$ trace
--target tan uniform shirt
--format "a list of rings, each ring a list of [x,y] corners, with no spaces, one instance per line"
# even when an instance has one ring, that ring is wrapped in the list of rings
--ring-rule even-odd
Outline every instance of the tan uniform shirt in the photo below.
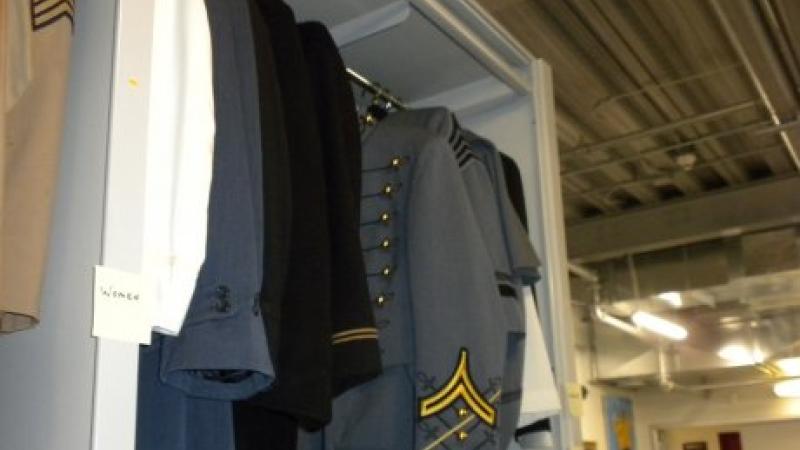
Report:
[[[3,138],[3,147],[0,153],[0,333],[19,331],[34,326],[39,319],[39,302],[46,259],[63,124],[71,39],[73,28],[74,0],[2,0],[3,37],[0,43],[4,68],[0,73],[4,108],[0,134]]]

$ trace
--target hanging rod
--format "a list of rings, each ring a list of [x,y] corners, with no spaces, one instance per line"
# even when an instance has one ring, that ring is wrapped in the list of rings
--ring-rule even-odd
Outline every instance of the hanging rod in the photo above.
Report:
[[[396,108],[402,110],[406,110],[410,108],[401,100],[379,85],[371,81],[367,78],[354,70],[350,68],[346,68],[346,71],[351,80],[357,85],[373,94],[373,95],[390,103]]]

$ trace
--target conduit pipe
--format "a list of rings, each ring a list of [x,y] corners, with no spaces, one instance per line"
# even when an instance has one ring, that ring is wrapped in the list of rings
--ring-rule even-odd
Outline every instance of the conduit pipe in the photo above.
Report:
[[[766,108],[773,123],[777,128],[782,125],[781,120],[777,113],[776,109],[767,94],[763,84],[756,73],[753,65],[744,48],[744,47],[730,21],[724,11],[719,0],[709,0],[731,44],[744,65],[746,71],[761,100]],[[797,170],[800,171],[800,158],[796,149],[790,139],[786,131],[781,130],[779,133],[781,140],[786,147],[787,155],[794,165]]]
[[[616,137],[603,141],[584,145],[565,150],[561,154],[562,157],[567,157],[587,152],[602,150],[630,141],[644,138],[670,131],[685,126],[701,122],[707,122],[731,114],[752,108],[760,104],[760,102],[755,100],[751,100],[730,105],[717,110],[704,113],[674,121],[643,130],[633,132]]]

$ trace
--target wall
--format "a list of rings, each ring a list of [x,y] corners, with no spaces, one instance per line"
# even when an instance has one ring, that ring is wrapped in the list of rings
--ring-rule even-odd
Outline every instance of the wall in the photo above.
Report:
[[[640,450],[656,450],[652,446],[650,437],[654,428],[669,429],[691,427],[700,427],[744,424],[779,420],[800,419],[800,400],[778,399],[772,393],[769,385],[755,387],[714,391],[707,394],[682,392],[670,393],[648,392],[634,395],[637,435]]]
[[[90,448],[93,379],[95,356],[95,342],[90,336],[92,269],[100,257],[110,85],[116,2],[105,0],[81,0],[78,5],[73,45],[66,121],[51,238],[50,255],[43,294],[41,323],[36,329],[0,337],[0,447],[4,450],[47,450],[58,449],[81,450]]]
[[[715,431],[744,430],[741,424],[792,419],[800,419],[800,400],[780,399],[774,397],[769,386],[744,389],[715,391],[707,394],[679,392],[667,393],[655,391],[639,392],[613,389],[589,385],[589,395],[583,406],[582,427],[584,440],[597,442],[597,450],[608,450],[602,399],[606,395],[619,395],[633,399],[637,450],[662,450],[654,445],[653,432],[657,429],[677,430],[691,428],[702,436],[709,436],[709,430]],[[770,433],[754,427],[750,446],[745,446],[745,450],[776,449],[758,444],[760,436]],[[795,441],[800,441],[800,420],[776,428],[776,433],[786,428],[787,433],[791,427],[795,429]],[[579,351],[579,361],[586,361],[585,354]],[[580,370],[581,380],[587,380],[585,371]],[[666,450],[681,450],[670,446]],[[797,442],[791,450],[798,449]],[[708,450],[718,450],[710,445]]]
[[[597,445],[597,450],[608,450],[608,438],[605,423],[605,417],[603,403],[604,396],[615,395],[629,397],[628,393],[595,386],[589,386],[589,393],[583,405],[583,414],[581,418],[581,426],[584,441],[595,442]],[[636,416],[633,420],[636,421]],[[636,413],[634,408],[634,414]]]
[[[741,429],[742,434],[743,450],[796,450],[800,445],[800,421],[786,421],[766,423],[743,426]]]
[[[702,441],[707,442],[709,450],[719,450],[718,434],[725,432],[740,432],[743,450],[797,450],[800,437],[800,421],[783,421],[767,422],[743,425],[735,425],[695,428],[683,428],[667,430],[665,434],[666,450],[683,450],[683,443]]]
[[[637,410],[633,393],[627,391],[592,385],[590,384],[591,376],[590,358],[586,348],[581,346],[577,352],[577,370],[579,382],[588,388],[588,395],[583,403],[581,422],[581,427],[584,441],[589,441],[597,443],[597,450],[608,450],[608,442],[603,401],[605,396],[619,396],[634,399],[634,426],[638,421]],[[637,449],[641,449],[640,445]]]
[[[598,450],[608,450],[602,399],[606,395],[619,395],[633,399],[637,450],[662,450],[654,445],[653,431],[660,429],[712,428],[716,429],[752,423],[800,419],[800,399],[780,399],[775,397],[769,385],[756,386],[745,388],[717,390],[706,392],[689,392],[683,391],[665,392],[650,388],[646,390],[620,390],[591,385],[592,373],[586,337],[578,332],[577,364],[579,381],[589,388],[589,395],[583,405],[583,415],[581,419],[584,440],[597,442]],[[798,428],[797,440],[800,440],[800,422],[789,422]],[[744,450],[763,450],[758,445]]]
[[[708,446],[707,450],[719,450],[718,434],[722,432],[736,432],[741,430],[735,426],[728,426],[725,427],[684,428],[669,430],[664,434],[665,450],[683,450],[683,444],[690,442],[706,442]]]

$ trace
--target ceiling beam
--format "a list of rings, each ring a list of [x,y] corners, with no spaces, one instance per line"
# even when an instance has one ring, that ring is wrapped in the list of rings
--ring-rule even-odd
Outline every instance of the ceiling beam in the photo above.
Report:
[[[671,247],[705,240],[800,222],[800,178],[794,176],[773,181],[756,183],[740,188],[731,189],[684,200],[678,200],[661,205],[594,219],[568,226],[566,230],[569,258],[577,262],[596,261],[629,254]]]
[[[628,98],[643,95],[652,92],[659,92],[666,88],[685,84],[730,71],[739,69],[742,63],[736,63],[703,71],[682,77],[656,82],[644,84],[640,87],[636,89],[606,97],[597,101],[590,112],[595,114],[602,108],[612,103]]]
[[[674,184],[674,179],[679,175],[694,171],[698,169],[712,167],[720,163],[725,162],[734,161],[740,159],[777,151],[781,151],[784,149],[782,145],[776,145],[768,147],[758,148],[700,162],[695,164],[688,168],[682,168],[675,162],[676,169],[672,170],[663,170],[655,175],[640,177],[625,181],[591,188],[584,191],[579,191],[565,192],[564,195],[571,195],[580,196],[588,193],[605,194],[634,185],[646,183],[668,182],[670,184]]]
[[[632,155],[612,159],[593,165],[562,171],[562,176],[578,175],[603,169],[609,166],[634,162],[651,155],[686,148],[690,148],[704,142],[716,140],[737,134],[742,133],[760,130],[761,133],[770,132],[775,132],[768,121],[760,121],[726,129],[722,131],[712,133],[695,138],[664,146],[641,150]],[[790,126],[798,126],[793,124]]]

